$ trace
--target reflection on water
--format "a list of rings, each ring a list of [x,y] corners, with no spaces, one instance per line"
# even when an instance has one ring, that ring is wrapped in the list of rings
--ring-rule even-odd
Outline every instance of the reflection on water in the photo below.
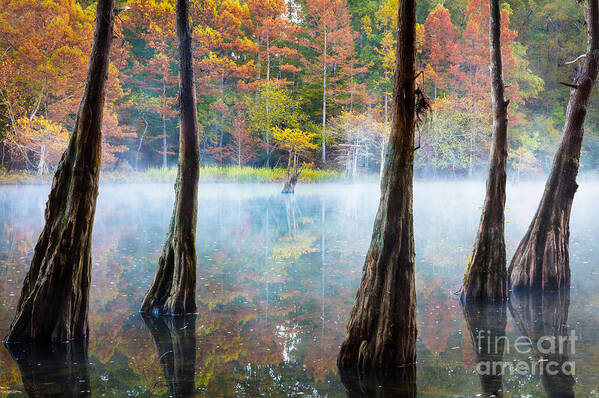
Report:
[[[8,344],[7,348],[18,366],[25,391],[29,397],[86,397],[91,396],[91,391],[88,367],[88,346],[86,341],[69,344],[54,344],[42,347],[28,344]]]
[[[360,372],[346,369],[339,369],[340,377],[345,387],[348,398],[364,398],[368,397],[387,398],[413,398],[417,397],[417,373],[415,365],[384,372],[380,371],[371,371],[365,374]]]
[[[387,396],[473,396],[489,391],[487,382],[478,376],[475,365],[481,360],[470,336],[480,320],[500,329],[505,321],[463,313],[455,291],[459,289],[480,216],[485,183],[419,183],[415,185],[415,230],[419,333],[417,377],[391,377],[339,374],[335,360],[360,279],[363,260],[372,234],[372,224],[378,202],[378,184],[346,185],[301,185],[294,196],[281,195],[279,185],[202,184],[200,188],[197,241],[198,261],[198,314],[195,322],[183,318],[143,319],[138,310],[142,297],[151,282],[168,225],[174,195],[171,185],[103,185],[99,199],[94,230],[89,346],[86,360],[72,361],[74,348],[69,355],[35,363],[0,346],[0,391],[33,391],[40,381],[68,389],[77,378],[79,391],[91,391],[92,396],[161,396],[194,394],[207,397],[304,396],[320,397]],[[571,245],[573,285],[569,314],[553,325],[556,318],[540,317],[538,313],[559,313],[559,300],[552,311],[548,301],[522,306],[514,299],[508,312],[504,335],[510,342],[535,330],[535,319],[555,327],[540,330],[560,334],[560,324],[582,337],[576,344],[576,353],[566,359],[576,361],[576,385],[568,381],[557,383],[582,397],[599,392],[599,294],[597,290],[595,239],[599,232],[599,208],[594,204],[599,192],[599,184],[582,182],[573,207]],[[0,335],[6,333],[42,222],[48,187],[0,187]],[[535,209],[543,188],[542,184],[522,184],[508,188],[506,239],[509,252],[513,252]],[[501,379],[504,397],[545,396],[555,390],[552,378],[506,373]],[[505,346],[504,362],[530,361],[536,354],[522,355]],[[73,362],[88,364],[83,368],[67,365]]]
[[[142,314],[143,319],[151,334],[164,372],[164,377],[170,396],[181,397],[192,395],[194,391],[195,365],[196,359],[196,332],[195,328],[196,316],[162,316],[158,317],[148,314]],[[156,382],[153,387],[157,386],[160,382]]]
[[[503,389],[502,380],[503,374],[502,365],[506,342],[507,306],[504,301],[481,304],[474,301],[469,301],[463,304],[464,315],[471,337],[476,363],[476,367],[481,383],[483,397],[503,397]]]
[[[576,341],[569,338],[571,330],[568,325],[568,314],[570,303],[570,294],[567,290],[552,293],[538,294],[532,294],[524,292],[513,293],[510,302],[510,311],[515,322],[521,333],[529,338],[534,358],[539,365],[539,373],[541,377],[542,383],[548,397],[563,398],[575,396],[574,391],[576,382],[571,372],[575,370],[575,363],[570,361],[570,356],[576,352]]]

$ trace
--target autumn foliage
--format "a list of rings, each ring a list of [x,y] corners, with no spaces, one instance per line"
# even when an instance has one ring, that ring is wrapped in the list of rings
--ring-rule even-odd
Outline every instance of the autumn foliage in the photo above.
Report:
[[[292,103],[304,130],[316,135],[317,148],[307,152],[307,159],[320,167],[343,168],[349,134],[337,131],[344,113],[360,114],[377,128],[390,125],[391,85],[395,57],[397,0],[358,2],[346,0],[193,0],[190,8],[203,163],[261,166],[283,165],[288,155],[271,141],[272,127],[295,128],[280,122],[281,110]],[[63,132],[72,129],[75,107],[82,91],[91,42],[95,9],[90,3],[72,0],[30,1],[0,0],[0,125],[3,167],[35,170],[41,174],[53,168],[66,140]],[[416,156],[416,170],[461,174],[483,169],[490,140],[490,86],[488,66],[488,1],[470,0],[456,4],[421,1],[416,25],[418,84],[436,104],[436,116],[417,133],[422,145]],[[178,155],[177,84],[174,0],[128,0],[129,9],[118,18],[115,30],[117,39],[112,59],[104,129],[104,168],[173,166]],[[550,159],[550,144],[558,139],[559,122],[542,94],[546,83],[537,76],[554,65],[540,58],[537,27],[523,24],[527,10],[503,5],[502,12],[503,54],[507,96],[512,102],[510,147],[518,155],[510,158],[510,166],[523,173],[542,170],[542,158]],[[361,172],[377,173],[381,168],[381,145],[367,137],[355,162]],[[545,38],[561,59],[567,58],[561,44]],[[577,10],[566,6],[561,13],[573,13]],[[268,84],[273,94],[263,91]],[[537,54],[531,60],[528,51]]]

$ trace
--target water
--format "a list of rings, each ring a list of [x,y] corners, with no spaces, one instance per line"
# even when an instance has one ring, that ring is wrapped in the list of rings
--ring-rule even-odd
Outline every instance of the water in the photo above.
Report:
[[[195,394],[208,397],[254,396],[392,396],[455,397],[475,397],[502,384],[505,397],[568,396],[599,396],[599,293],[595,251],[599,228],[598,183],[582,182],[574,203],[571,235],[572,289],[569,295],[543,299],[519,297],[503,308],[463,310],[456,295],[470,254],[484,194],[484,182],[416,182],[414,199],[419,338],[417,373],[391,377],[340,375],[334,363],[359,281],[378,202],[378,184],[299,185],[295,196],[280,195],[280,185],[201,184],[200,189],[197,244],[199,266],[197,300],[199,313],[195,318],[145,319],[138,313],[141,298],[151,282],[171,214],[173,190],[171,185],[103,185],[99,199],[94,230],[89,344],[58,345],[50,349],[30,347],[0,348],[0,395],[14,393],[110,396],[159,396]],[[0,335],[6,333],[43,219],[48,187],[0,187]],[[494,356],[484,346],[506,333],[499,360],[512,364],[537,364],[539,352],[519,353],[513,344],[519,336],[529,336],[534,342],[544,335],[561,336],[574,331],[577,337],[575,352],[543,359],[575,363],[575,376],[508,373],[501,378],[479,377],[476,364]],[[542,183],[524,183],[509,187],[506,220],[506,241],[510,257],[529,223],[543,189]],[[477,340],[477,330],[490,331],[488,336]]]

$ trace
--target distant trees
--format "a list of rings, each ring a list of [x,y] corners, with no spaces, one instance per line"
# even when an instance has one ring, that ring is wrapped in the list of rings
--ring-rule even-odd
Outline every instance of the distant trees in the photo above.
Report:
[[[246,163],[253,166],[273,166],[284,162],[284,152],[273,149],[270,139],[271,126],[265,123],[257,130],[255,120],[274,120],[276,111],[265,105],[260,117],[253,116],[246,99],[260,97],[266,84],[286,89],[288,98],[299,108],[310,131],[319,133],[320,152],[310,151],[310,160],[335,157],[346,144],[331,123],[345,112],[357,113],[376,123],[390,124],[391,79],[395,61],[397,0],[358,2],[354,0],[313,0],[288,2],[281,0],[197,0],[190,7],[202,153],[207,162],[239,165],[239,126],[245,124],[254,144]],[[60,0],[32,4],[10,0],[0,0],[0,134],[3,166],[45,171],[40,165],[55,166],[50,147],[17,136],[33,131],[20,128],[27,118],[38,117],[35,131],[47,143],[55,125],[69,131],[73,128],[76,94],[85,73],[86,52],[91,46],[91,22],[94,10],[79,3]],[[437,103],[438,116],[422,127],[421,146],[415,158],[416,171],[469,175],[485,166],[491,142],[491,105],[487,62],[488,46],[486,28],[488,10],[485,0],[468,0],[441,5],[427,0],[419,3],[416,24],[417,70],[423,72],[418,80]],[[104,167],[113,167],[128,162],[139,167],[168,165],[177,154],[176,61],[174,19],[175,0],[131,0],[129,13],[116,21],[115,34],[124,41],[114,48],[108,92],[104,133]],[[564,71],[555,65],[575,58],[579,51],[571,38],[584,36],[584,27],[577,18],[577,6],[571,2],[536,2],[501,6],[504,68],[508,96],[513,99],[509,144],[517,156],[508,157],[508,166],[524,174],[549,168],[552,147],[560,139],[564,87],[557,84]],[[372,146],[359,165],[371,173],[379,172],[381,163]],[[599,165],[599,152],[587,142],[588,167]],[[589,129],[596,130],[599,120],[591,114]],[[326,167],[335,167],[339,162],[329,162]],[[455,154],[465,152],[467,161]]]
[[[162,167],[168,167],[168,155],[174,153],[169,150],[169,137],[167,124],[173,126],[171,122],[177,114],[174,108],[177,82],[176,67],[176,33],[174,17],[175,5],[173,0],[163,0],[155,1],[135,0],[129,3],[131,9],[125,25],[131,35],[145,43],[145,48],[134,49],[131,55],[133,66],[129,80],[129,84],[137,90],[151,94],[147,99],[151,110],[159,117],[161,124],[161,134],[154,134],[152,139],[159,139],[162,143],[161,149],[156,151],[162,155]],[[143,130],[148,125],[144,123]]]
[[[94,14],[91,9],[84,10],[78,2],[59,0],[52,2],[26,2],[10,0],[0,0],[0,114],[3,149],[2,166],[22,164],[42,174],[49,170],[47,166],[55,166],[58,156],[66,147],[65,131],[72,129],[75,121],[73,112],[80,99],[79,94],[84,84],[93,36],[93,22]],[[106,116],[104,124],[104,153],[105,165],[113,164],[116,158],[112,155],[126,150],[119,144],[130,135],[119,126],[116,114],[119,102],[124,95],[117,71],[117,63],[122,49],[115,49],[108,88]]]
[[[320,80],[322,89],[322,112],[321,157],[322,162],[326,164],[326,137],[327,115],[327,101],[338,96],[341,89],[339,82],[351,71],[349,61],[352,57],[354,49],[353,44],[355,34],[351,28],[351,18],[344,0],[308,0],[306,4],[307,12],[306,28],[304,32],[306,38],[303,42],[308,51],[307,55],[312,60],[304,59],[309,78],[312,82]],[[319,62],[313,62],[314,58]]]

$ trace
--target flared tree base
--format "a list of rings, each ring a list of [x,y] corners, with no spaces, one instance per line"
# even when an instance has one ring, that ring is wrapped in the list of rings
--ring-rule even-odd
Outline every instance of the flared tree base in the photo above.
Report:
[[[183,244],[181,240],[174,239],[171,233],[164,246],[163,253],[160,258],[154,281],[143,301],[141,311],[154,314],[187,315],[196,313],[195,295],[196,275],[196,258],[194,245],[190,247]]]

